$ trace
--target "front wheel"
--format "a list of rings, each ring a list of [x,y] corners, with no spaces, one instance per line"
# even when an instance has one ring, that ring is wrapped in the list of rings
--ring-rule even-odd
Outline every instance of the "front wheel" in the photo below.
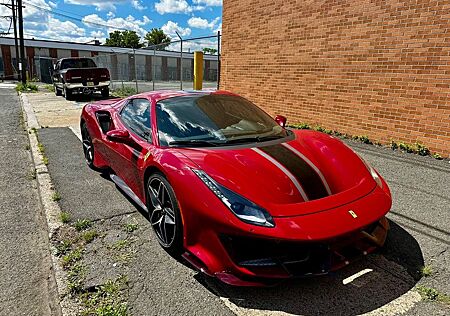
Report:
[[[64,95],[66,100],[72,100],[73,96],[72,90],[68,89],[65,86],[64,88]]]
[[[149,217],[151,225],[160,244],[169,254],[176,257],[181,255],[183,251],[183,226],[179,207],[175,195],[174,191],[167,179],[160,173],[155,173],[149,177],[146,185],[147,191],[147,207],[149,211]]]

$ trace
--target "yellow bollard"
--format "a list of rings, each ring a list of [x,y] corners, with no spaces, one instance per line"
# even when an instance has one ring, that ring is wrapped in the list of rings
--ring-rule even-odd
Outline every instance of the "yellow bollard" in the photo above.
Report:
[[[194,54],[194,78],[193,89],[196,90],[202,90],[203,72],[203,52],[199,51],[195,51]]]

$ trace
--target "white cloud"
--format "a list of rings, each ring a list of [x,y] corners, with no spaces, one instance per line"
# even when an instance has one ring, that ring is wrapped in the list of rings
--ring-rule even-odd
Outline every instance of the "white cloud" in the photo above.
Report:
[[[73,4],[78,5],[82,5],[95,6],[98,11],[108,11],[106,10],[115,11],[116,9],[116,5],[120,5],[129,4],[130,1],[124,0],[64,0],[65,3]],[[137,10],[138,8],[134,5],[142,6],[141,1],[139,0],[132,0],[132,4]]]
[[[48,3],[50,7],[55,8],[57,7],[57,4],[55,2],[49,1]]]
[[[152,22],[147,16],[143,16],[142,20],[137,19],[130,15],[126,18],[118,17],[113,17],[106,20],[102,18],[96,14],[92,14],[85,16],[82,20],[85,25],[89,27],[98,28],[103,28],[99,25],[108,25],[108,33],[112,32],[116,30],[122,30],[126,29],[136,31],[137,35],[144,36],[147,32],[143,27]]]
[[[136,9],[141,11],[147,9],[145,8],[148,8],[143,5],[141,0],[132,0],[132,6]]]
[[[105,38],[105,33],[101,31],[91,31],[90,36],[95,38],[97,39],[101,39]]]
[[[222,0],[193,0],[193,3],[196,4],[210,6],[222,6]]]
[[[192,12],[192,8],[189,5],[186,0],[160,0],[160,2],[155,3],[155,8],[159,14],[164,15],[162,14],[169,13],[187,13]]]
[[[198,17],[192,17],[187,21],[189,26],[193,28],[207,29],[208,28],[213,29],[216,25],[220,19],[220,17],[218,17],[210,22],[209,23],[207,19],[205,19]]]
[[[114,18],[115,16],[114,12],[109,11],[107,15],[108,18]]]
[[[183,28],[178,25],[178,23],[172,21],[168,21],[165,25],[163,25],[161,29],[167,34],[172,37],[177,37],[176,32],[177,31],[182,37],[187,36],[189,36],[191,33],[191,29],[189,28]]]

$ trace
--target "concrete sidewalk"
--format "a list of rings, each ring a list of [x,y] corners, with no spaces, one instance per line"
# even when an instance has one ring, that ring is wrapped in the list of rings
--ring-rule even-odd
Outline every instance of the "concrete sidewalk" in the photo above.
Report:
[[[22,117],[20,104],[16,92],[11,88],[0,88],[0,224],[0,315],[60,315],[59,304],[53,275],[47,231],[47,225],[43,215],[34,177],[34,169],[29,152],[27,133],[21,123]]]

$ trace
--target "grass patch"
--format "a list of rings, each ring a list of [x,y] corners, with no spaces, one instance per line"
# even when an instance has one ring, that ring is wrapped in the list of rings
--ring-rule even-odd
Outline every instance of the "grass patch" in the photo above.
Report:
[[[59,219],[60,219],[62,223],[66,224],[70,222],[71,218],[71,217],[70,213],[69,213],[65,211],[61,211],[59,215]]]
[[[59,193],[58,192],[54,192],[52,195],[52,201],[55,201],[56,202],[61,200],[61,197]]]
[[[44,156],[42,158],[42,163],[43,161],[44,165],[48,165],[49,164],[49,160],[48,157]]]
[[[426,265],[422,267],[420,271],[422,276],[425,277],[431,276],[431,275],[433,272],[432,267],[428,265]]]
[[[35,84],[28,82],[26,83],[18,83],[15,88],[17,92],[28,93],[33,93],[38,91],[38,86]]]
[[[45,154],[45,146],[41,143],[39,141],[37,145],[39,153],[43,155]]]
[[[450,296],[446,294],[441,292],[436,289],[424,286],[420,286],[415,287],[424,300],[428,301],[432,301],[439,302],[449,305],[450,305]]]
[[[29,181],[30,180],[31,182],[31,180],[35,180],[37,176],[36,169],[33,168],[30,172],[27,177]]]
[[[360,136],[353,136],[352,139],[355,140],[359,141],[366,144],[373,144],[371,140],[366,135],[362,135]]]
[[[69,268],[76,263],[81,260],[82,254],[82,249],[78,248],[71,251],[67,254],[62,257],[62,266],[64,269],[68,269]]]
[[[103,316],[124,316],[129,315],[127,311],[128,307],[126,300],[126,291],[128,284],[128,279],[126,276],[122,276],[115,280],[109,280],[103,285],[96,287],[95,291],[83,293],[81,296],[81,301],[85,308],[80,315],[88,316],[92,315]]]
[[[433,153],[432,156],[433,158],[438,160],[442,160],[443,158],[440,154],[436,153]]]
[[[128,223],[124,225],[123,226],[124,231],[129,232],[127,233],[131,233],[138,229],[138,224],[134,223]]]
[[[55,88],[54,85],[47,84],[42,87],[50,92],[55,92]]]
[[[82,231],[87,229],[91,227],[93,222],[87,219],[78,219],[75,223],[75,225],[74,226],[77,231]]]
[[[132,242],[126,239],[122,239],[124,240],[119,240],[113,244],[112,248],[119,251],[124,249],[128,247],[131,243]]]
[[[129,87],[124,87],[122,88],[118,88],[113,90],[111,94],[116,97],[118,97],[122,98],[137,94],[137,92],[135,88]]]
[[[99,236],[98,232],[94,229],[95,230],[90,230],[83,233],[82,236],[83,240],[87,243],[88,243],[92,242],[95,238]]]
[[[67,273],[67,287],[70,293],[74,294],[75,293],[79,293],[82,291],[84,279],[85,269],[81,263],[78,262],[71,266]]]
[[[69,240],[64,240],[60,242],[55,246],[56,250],[56,255],[59,256],[65,255],[70,251],[72,246],[72,242]]]

